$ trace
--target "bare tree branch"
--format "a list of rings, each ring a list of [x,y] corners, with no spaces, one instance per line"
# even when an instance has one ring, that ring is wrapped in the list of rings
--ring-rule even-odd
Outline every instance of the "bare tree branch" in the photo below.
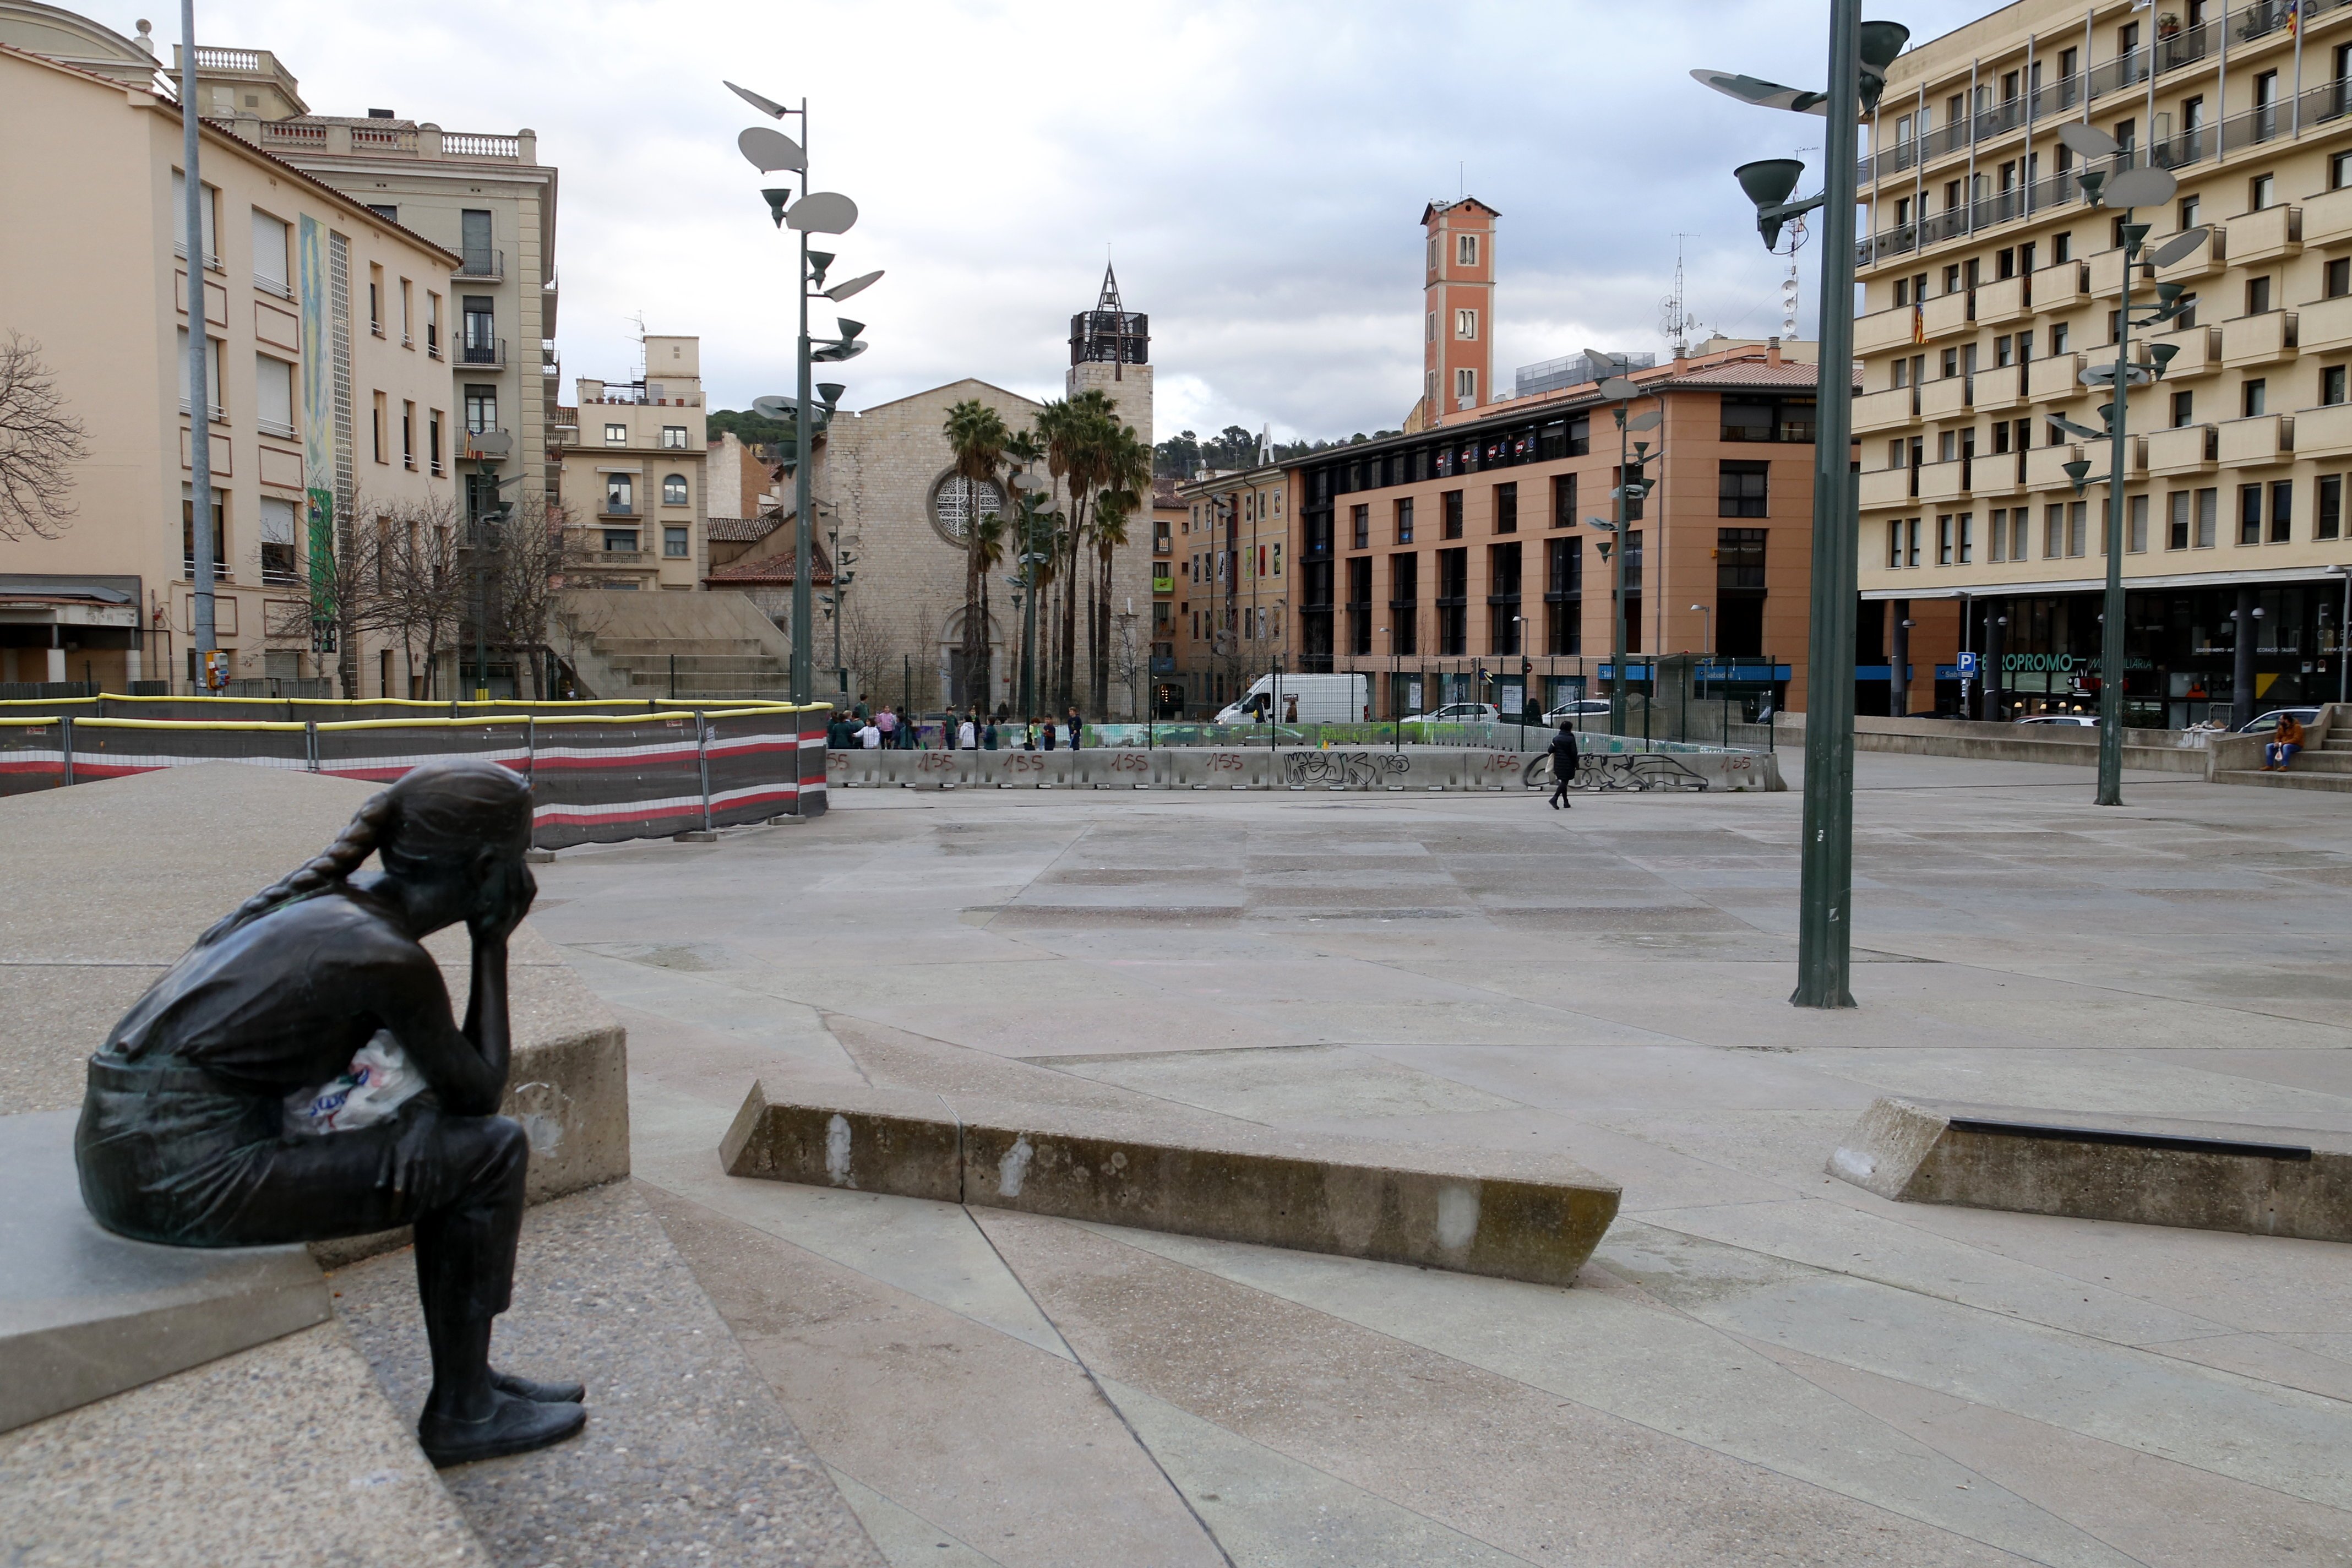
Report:
[[[85,428],[79,420],[63,412],[63,401],[57,395],[50,368],[39,358],[41,344],[11,330],[0,341],[0,541],[17,542],[28,537],[49,539],[61,533],[77,510],[69,499],[74,483],[72,466],[89,454]]]

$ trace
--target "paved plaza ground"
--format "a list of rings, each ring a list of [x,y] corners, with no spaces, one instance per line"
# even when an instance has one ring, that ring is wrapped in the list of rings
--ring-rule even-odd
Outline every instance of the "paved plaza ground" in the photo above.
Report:
[[[2256,1564],[2352,1563],[2352,1247],[1888,1203],[1822,1173],[1836,1140],[1877,1094],[2352,1130],[2352,801],[2134,774],[2123,809],[2095,808],[2088,770],[1864,754],[1858,761],[1855,1012],[1790,1009],[1800,795],[1608,796],[1553,813],[1538,797],[838,793],[825,819],[689,844],[571,852],[544,868],[535,923],[629,1024],[635,1172],[655,1211],[893,1563],[978,1564]],[[778,1085],[866,1082],[1207,1113],[1385,1140],[1559,1152],[1623,1185],[1623,1211],[1572,1290],[721,1175],[715,1147],[755,1076]]]

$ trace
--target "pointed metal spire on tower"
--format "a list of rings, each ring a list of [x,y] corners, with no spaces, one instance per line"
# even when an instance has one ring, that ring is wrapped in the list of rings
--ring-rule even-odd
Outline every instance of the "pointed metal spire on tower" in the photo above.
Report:
[[[1097,311],[1124,314],[1113,267],[1107,258],[1105,277],[1097,308]]]

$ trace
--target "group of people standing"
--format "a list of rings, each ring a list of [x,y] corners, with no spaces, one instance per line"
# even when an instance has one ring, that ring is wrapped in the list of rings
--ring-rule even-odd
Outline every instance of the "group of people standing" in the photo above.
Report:
[[[1074,705],[1062,720],[1038,715],[1016,725],[1004,707],[991,716],[975,706],[961,715],[950,714],[942,726],[944,749],[1053,751],[1065,747],[1075,752],[1082,743],[1083,720]],[[924,744],[914,718],[887,705],[872,710],[862,694],[852,707],[835,710],[828,727],[828,745],[833,749],[922,749]]]

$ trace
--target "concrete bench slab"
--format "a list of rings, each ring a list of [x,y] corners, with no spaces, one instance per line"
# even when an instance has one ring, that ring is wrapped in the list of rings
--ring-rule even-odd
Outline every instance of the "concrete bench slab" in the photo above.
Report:
[[[0,1118],[0,1431],[9,1430],[324,1321],[331,1311],[319,1268],[302,1246],[225,1249],[172,1247],[129,1240],[100,1228],[83,1206],[71,1150],[77,1112],[55,1111]]]
[[[1831,1155],[1828,1173],[1891,1199],[2141,1224],[2352,1242],[2352,1133],[1884,1098],[1876,1100]]]
[[[1275,1131],[1227,1118],[1147,1116],[1068,1104],[1041,1105],[895,1089],[824,1088],[796,1098],[773,1097],[756,1082],[719,1148],[730,1174],[898,1194],[1565,1286],[1572,1281],[1616,1214],[1622,1189],[1578,1165],[1550,1158],[1363,1142]]]

